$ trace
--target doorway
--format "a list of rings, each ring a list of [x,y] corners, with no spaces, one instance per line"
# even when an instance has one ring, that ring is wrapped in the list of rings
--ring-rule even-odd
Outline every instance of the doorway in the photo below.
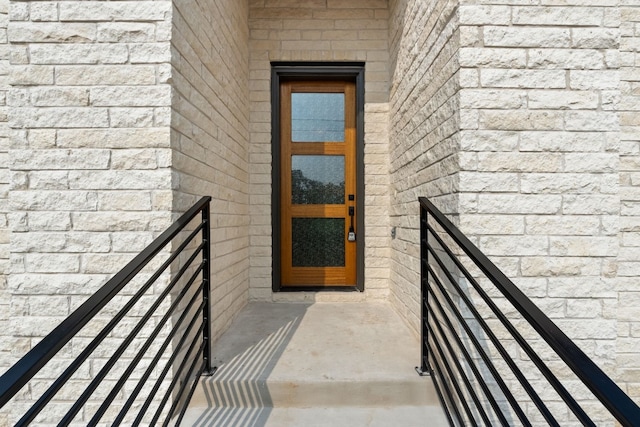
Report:
[[[273,141],[274,157],[274,212],[274,290],[362,289],[362,247],[364,240],[362,229],[362,170],[361,159],[362,124],[359,118],[359,101],[357,80],[353,76],[333,75],[329,73],[287,76],[280,73],[272,89],[278,91],[272,108],[277,109],[272,125],[275,129]]]

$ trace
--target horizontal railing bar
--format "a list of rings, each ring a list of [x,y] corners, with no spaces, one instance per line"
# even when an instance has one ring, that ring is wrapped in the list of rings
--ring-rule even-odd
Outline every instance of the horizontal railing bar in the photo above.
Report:
[[[553,425],[557,425],[557,422],[536,391],[502,345],[500,341],[489,327],[475,307],[473,303],[463,291],[455,279],[435,250],[429,251],[442,269],[447,278],[459,293],[459,297],[463,300],[476,321],[478,323],[499,352],[502,358],[510,368],[515,376],[541,413],[547,422]],[[443,242],[436,238],[442,247]],[[587,422],[591,421],[587,417]]]
[[[195,344],[198,342],[197,338],[199,334],[192,341],[188,351],[185,355],[178,368],[174,373],[172,380],[159,405],[149,425],[155,425],[157,422],[171,394],[174,389],[175,385],[180,378],[180,376],[189,359],[192,352],[195,348]],[[204,346],[204,342],[203,342],[196,353],[196,355],[203,351]],[[167,419],[171,416],[168,414]],[[204,328],[204,324],[202,324],[202,328]]]
[[[121,423],[126,414],[147,381],[171,341],[176,334],[200,295],[203,286],[202,282],[189,301],[176,322],[151,361],[145,372],[141,377],[138,383],[121,409],[118,415],[114,421],[115,426]],[[180,341],[176,347],[178,350],[184,341],[198,318],[197,312],[187,327]],[[204,303],[201,303],[199,309],[200,311]],[[171,363],[169,360],[167,363]]]
[[[462,405],[468,419],[472,426],[476,426],[478,425],[458,381],[454,379],[458,378],[453,371],[448,360],[450,359],[444,352],[437,338],[432,340],[444,367],[452,383],[459,401]],[[455,356],[451,358],[459,364],[459,362]],[[461,369],[459,372],[464,375]]]
[[[442,317],[452,331],[451,335],[454,339],[463,353],[463,355],[473,373],[489,403],[500,419],[502,426],[509,427],[508,421],[504,418],[502,412],[477,368],[473,360],[456,333],[450,321],[442,310],[440,305],[438,305],[440,317]],[[436,331],[440,336],[453,360],[465,383],[465,385],[478,409],[481,416],[487,425],[492,425],[484,408],[471,384],[470,380],[467,376],[457,357],[455,357],[456,352],[442,326],[435,315],[432,314],[433,324],[436,326],[430,330]],[[436,313],[430,304],[431,313]],[[439,303],[433,292],[434,300]]]
[[[65,319],[23,357],[0,377],[0,407],[4,406],[52,357],[62,348],[140,271],[194,218],[211,199],[211,197],[203,197],[148,246],[79,307],[71,315]]]
[[[431,250],[431,254],[452,284],[456,289],[475,319],[485,332],[500,354],[540,412],[546,421],[553,425],[558,425],[556,420],[526,377],[513,361],[498,339],[479,313],[470,299],[462,290],[444,264],[442,260],[435,250]],[[561,396],[563,391],[567,394],[565,402],[586,426],[595,427],[587,415],[578,404],[568,393],[561,384],[508,320],[491,300],[482,298],[491,307],[498,318],[520,345],[532,359],[534,363]],[[476,291],[488,298],[485,292],[458,259],[445,244],[433,229],[429,226],[429,230],[440,246],[452,260],[473,286]]]
[[[470,339],[500,388],[513,409],[522,423],[527,426],[530,426],[525,414],[512,394],[504,382],[490,358],[482,347],[477,338],[449,295],[441,282],[429,264],[428,263],[427,267],[440,291],[444,298]],[[497,346],[502,347],[499,341]],[[509,359],[505,362],[509,363]]]
[[[149,336],[140,348],[134,358],[130,360],[127,367],[102,403],[89,423],[89,426],[96,426],[102,416],[108,409],[111,403],[116,397],[119,391],[123,386],[157,336],[165,326],[165,324],[183,299],[198,276],[201,272],[203,263],[201,263],[200,267],[195,271],[176,297],[168,309]],[[158,305],[149,310],[149,314],[152,314],[166,295],[164,293],[157,299]],[[194,252],[192,262],[200,251],[200,250]],[[132,332],[130,343],[137,333]],[[149,320],[145,318],[144,323]],[[185,267],[191,264],[187,263]]]
[[[585,426],[596,427],[593,422],[562,384],[522,336],[519,332],[511,323],[461,262],[452,252],[432,227],[427,226],[431,234],[470,283],[508,331],[525,352],[547,380],[565,402],[570,409]],[[536,397],[528,393],[544,417],[549,422],[556,422],[554,418],[532,388],[531,389]],[[524,384],[520,381],[526,390],[530,390]],[[470,308],[473,303],[466,303]],[[488,334],[489,329],[483,327]],[[474,314],[477,319],[479,317]]]
[[[445,397],[442,390],[442,385],[440,385],[437,379],[441,372],[434,372],[431,377],[437,394],[442,407],[449,422],[449,425],[452,426],[454,425],[453,419],[449,407],[446,403]],[[429,347],[428,344],[424,344],[428,351]]]
[[[96,375],[62,420],[60,425],[67,425],[64,423],[70,423],[108,373],[135,337],[142,329],[166,296],[169,294],[178,281],[188,265],[184,265],[181,269],[179,274],[173,278],[163,291],[140,319],[136,325]],[[203,245],[201,244],[190,257],[190,262],[199,255]]]
[[[474,262],[559,356],[611,413],[620,422],[626,426],[636,426],[640,424],[640,408],[581,350],[521,291],[456,227],[426,198],[422,197],[418,200],[423,208],[428,210],[436,221],[441,225],[460,247]]]
[[[181,244],[172,254],[145,283],[127,302],[109,322],[59,376],[23,416],[16,424],[15,427],[27,426],[42,410],[86,360],[90,354],[94,351],[129,311],[140,299],[168,266],[171,264],[180,253],[195,237],[202,228],[202,223]]]
[[[205,369],[204,363],[202,367],[196,376],[194,381],[190,388],[189,392],[184,402],[190,402],[196,389],[198,385],[197,379],[202,375]],[[180,411],[179,415],[176,420],[175,426],[180,426],[188,408],[188,405],[184,405]],[[203,342],[203,346],[205,346],[207,342]],[[203,350],[204,353],[204,347]]]
[[[444,242],[432,227],[428,226],[430,233],[463,274],[483,300],[497,317],[498,319],[520,346],[558,394],[564,401],[577,418],[586,426],[590,426],[595,427],[594,423],[543,361],[528,343],[525,339],[506,317],[467,269]],[[534,400],[534,402],[545,418],[548,422],[555,421],[551,414],[547,409],[543,409],[538,403],[543,404],[542,400]]]
[[[481,373],[471,357],[471,356],[459,337],[456,333],[451,333],[459,349],[463,352],[465,359],[469,362],[469,366],[473,372],[475,378],[492,408],[494,413],[500,420],[500,422],[503,426],[508,427],[509,424],[493,395]],[[453,325],[448,317],[444,315],[442,307],[437,299],[435,301],[440,309],[440,314],[446,322],[448,327],[452,329]],[[435,320],[434,322],[439,331],[441,336],[445,336],[442,326]],[[449,340],[445,340],[445,344],[450,345]],[[450,351],[454,354],[453,350]]]
[[[162,383],[178,354],[189,335],[185,334],[180,340],[175,349],[172,353],[161,373],[159,375],[154,385],[147,398],[143,404],[133,424],[137,425],[141,422],[144,415],[147,411],[158,391]],[[193,316],[188,328],[189,332],[195,323],[199,318],[197,314]],[[201,323],[195,335],[200,336],[205,327],[204,323]],[[203,301],[199,306],[199,310],[203,309],[204,303]],[[193,340],[191,347],[195,345]]]
[[[493,409],[496,415],[500,420],[503,426],[508,427],[509,424],[488,386],[482,375],[478,369],[475,363],[469,363],[470,366],[479,384]],[[446,323],[448,328],[455,331],[454,325],[446,314],[445,316],[444,309],[438,298],[437,299],[432,291],[431,294],[435,296],[433,299],[440,315]],[[458,334],[452,332],[451,337],[452,335],[456,343],[463,353],[466,360],[472,360],[472,358],[463,342]]]
[[[163,427],[167,427],[176,410],[178,404],[182,401],[183,395],[189,383],[188,379],[191,378],[194,371],[199,360],[197,357],[194,357],[190,367],[187,372],[185,379],[182,383],[179,389],[177,394],[174,398],[171,406],[163,424]],[[198,384],[197,383],[197,379],[201,374],[204,369],[204,362],[198,369],[198,373],[195,377],[194,385]],[[203,341],[197,354],[203,353],[205,344]],[[181,375],[181,370],[177,375]]]
[[[449,404],[443,406],[450,406],[453,411],[453,413],[458,421],[460,426],[464,426],[464,422],[461,414],[456,404],[449,386],[444,386],[447,382],[444,373],[439,364],[435,353],[428,340],[427,345],[429,354],[431,357],[431,361],[435,367],[436,376],[440,376],[442,380],[442,388],[446,396],[446,400],[448,400]]]

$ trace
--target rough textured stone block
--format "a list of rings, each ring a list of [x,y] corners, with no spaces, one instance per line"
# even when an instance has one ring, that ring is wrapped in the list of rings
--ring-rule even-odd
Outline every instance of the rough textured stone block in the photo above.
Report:
[[[127,65],[69,65],[55,67],[55,80],[58,85],[123,85],[153,85],[156,81],[155,68],[152,66],[139,65],[135,66]]]
[[[155,25],[150,23],[129,23],[118,22],[114,23],[99,23],[97,26],[97,40],[101,42],[151,42],[155,41]]]
[[[28,86],[33,85],[49,85],[54,83],[53,76],[53,67],[45,66],[37,66],[30,65],[26,66],[12,66],[10,70],[10,80],[13,85],[24,85]]]
[[[566,87],[566,76],[564,71],[558,70],[519,70],[509,69],[505,70],[497,69],[486,69],[481,72],[480,82],[483,87],[520,88],[562,88]]]
[[[479,5],[465,5],[460,7],[460,23],[464,25],[506,25],[510,24],[511,16],[511,9],[509,6]]]
[[[15,23],[10,26],[7,34],[10,42],[19,43],[39,43],[52,42],[56,43],[73,42],[90,42],[96,40],[96,28],[94,24],[78,23],[40,23],[38,24],[29,22],[23,24]]]
[[[165,19],[170,9],[171,3],[164,1],[159,2],[151,1],[124,1],[116,3],[107,3],[100,1],[88,1],[84,2],[66,2],[59,5],[59,15],[61,21],[161,21]]]
[[[116,44],[35,44],[30,47],[31,63],[37,64],[124,64],[129,58],[129,53],[126,45]]]
[[[109,126],[109,118],[107,109],[67,107],[64,108],[18,108],[12,117],[9,122],[12,127],[19,128],[55,128],[59,127],[70,128],[104,128]]]
[[[16,150],[12,152],[12,169],[17,170],[65,169],[106,169],[110,161],[110,151],[97,149],[91,150],[74,150],[69,149],[65,150]]]
[[[516,47],[569,47],[571,43],[571,30],[564,28],[545,28],[520,26],[516,27],[496,26],[485,26],[483,29],[484,42],[485,46]]]
[[[90,89],[91,104],[95,106],[112,106],[135,107],[164,106],[170,105],[171,95],[171,88],[167,85],[157,85],[155,86],[139,86],[133,87],[121,86],[99,87]]]
[[[566,6],[564,7],[546,7],[525,6],[521,7],[514,7],[512,20],[513,24],[524,25],[557,26],[600,26],[603,24],[604,14],[602,9],[595,7]]]

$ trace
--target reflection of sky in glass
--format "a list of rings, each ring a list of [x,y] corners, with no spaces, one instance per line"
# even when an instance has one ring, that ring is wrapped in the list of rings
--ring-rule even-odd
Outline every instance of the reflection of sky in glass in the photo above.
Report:
[[[338,142],[344,141],[344,94],[340,93],[294,93],[291,95],[292,107],[292,141],[301,142],[325,142],[329,141]]]
[[[296,170],[300,170],[305,178],[326,184],[328,183],[339,184],[345,182],[344,173],[344,156],[329,156],[323,155],[319,156],[309,155],[292,155],[292,171]]]

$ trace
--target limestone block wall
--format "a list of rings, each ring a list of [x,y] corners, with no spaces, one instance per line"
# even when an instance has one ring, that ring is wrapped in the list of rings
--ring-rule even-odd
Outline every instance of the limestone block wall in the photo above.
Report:
[[[463,230],[476,238],[477,245],[488,255],[573,339],[602,366],[611,373],[615,359],[617,296],[616,285],[620,204],[619,179],[619,120],[616,110],[619,99],[619,10],[602,2],[589,2],[579,6],[523,6],[516,3],[489,4],[460,6],[461,32],[465,34],[461,55],[461,94],[462,136],[460,188],[460,219]]]
[[[539,0],[361,0],[81,1],[0,1],[0,370],[9,366],[200,196],[212,194],[214,334],[218,335],[247,300],[287,299],[271,293],[271,61],[361,61],[365,63],[365,298],[388,298],[417,332],[419,301],[418,196],[430,196],[549,316],[635,398],[640,398],[640,294],[637,288],[640,248],[640,7],[633,0]],[[11,421],[0,413],[0,426]]]
[[[7,289],[6,276],[9,270],[9,234],[7,214],[9,208],[8,204],[9,184],[9,170],[8,166],[9,160],[8,154],[9,146],[6,100],[6,95],[9,87],[8,83],[9,61],[9,48],[7,42],[6,29],[8,22],[9,1],[5,0],[0,3],[0,123],[0,330],[7,330],[9,326],[9,295]],[[10,357],[10,340],[0,335],[0,371],[8,365]],[[0,414],[0,425],[3,423]]]
[[[615,374],[618,301],[618,270],[620,202],[620,142],[618,109],[620,90],[620,10],[609,2],[580,2],[570,5],[550,2],[540,5],[524,5],[519,2],[466,2],[460,6],[461,151],[460,155],[459,208],[461,227],[545,313],[608,373]],[[576,398],[587,399],[587,395],[575,387]]]
[[[121,2],[81,1],[51,2],[11,2],[7,33],[10,46],[10,71],[7,104],[10,145],[8,150],[9,184],[10,267],[7,283],[9,324],[0,333],[10,336],[11,358],[2,356],[3,365],[21,356],[171,223],[173,210],[170,138],[171,93],[170,72],[171,3],[166,1],[125,1]],[[106,358],[119,339],[116,334],[96,359],[80,370],[82,380]],[[57,377],[54,369],[45,372],[32,385],[34,392],[50,377]],[[76,348],[72,342],[62,353],[62,359],[72,356]],[[78,342],[95,334],[95,325],[82,332]],[[25,401],[8,405],[9,410],[20,411]],[[20,397],[27,401],[33,397],[29,391]],[[67,390],[65,396],[73,396],[75,390]],[[54,415],[57,410],[55,405],[49,414]]]
[[[212,255],[215,260],[212,266],[212,318],[214,338],[227,327],[236,312],[247,302],[249,278],[249,129],[248,2],[232,0],[209,2],[180,0],[174,2],[172,41],[172,77],[173,87],[171,133],[173,175],[172,184],[174,191],[173,207],[176,212],[184,211],[202,195],[212,195]]]
[[[621,245],[619,250],[617,278],[618,288],[618,333],[616,367],[616,376],[625,381],[628,392],[636,401],[640,400],[640,362],[637,357],[640,352],[640,296],[637,277],[640,272],[640,48],[640,5],[633,2],[627,2],[621,7],[620,44],[620,135],[620,191],[621,205],[620,229]]]
[[[418,2],[390,1],[391,94],[390,99],[391,224],[399,230],[392,244],[391,286],[393,303],[417,327],[418,293],[417,196],[430,196],[445,213],[451,213],[464,232],[530,297],[608,373],[634,397],[638,397],[637,269],[639,260],[637,239],[638,103],[638,5],[601,1],[567,2],[544,1],[537,5],[515,1]],[[578,399],[590,399],[576,388]]]
[[[391,170],[391,226],[396,228],[396,239],[391,241],[391,301],[417,332],[419,325],[420,306],[419,273],[419,195],[433,198],[446,213],[456,213],[457,207],[460,133],[461,119],[458,94],[460,85],[458,54],[461,37],[458,30],[457,1],[443,0],[428,2],[408,0],[391,0],[390,5],[391,14],[390,25],[391,56],[390,131],[389,147]]]
[[[10,294],[7,287],[7,277],[10,265],[9,254],[10,233],[8,223],[9,199],[8,201],[10,179],[9,166],[9,150],[10,144],[6,102],[9,85],[9,48],[6,31],[8,23],[9,0],[4,0],[0,5],[0,105],[0,232],[0,330],[8,331],[10,327]],[[12,338],[7,334],[0,334],[0,371],[4,371],[11,364],[11,356]],[[0,426],[8,425],[8,411],[0,411]]]
[[[378,298],[387,296],[389,275],[388,260],[389,222],[387,131],[388,89],[388,8],[386,0],[306,0],[300,1],[278,0],[251,0],[249,15],[250,41],[250,162],[251,166],[250,183],[251,224],[250,229],[250,298],[260,300],[272,300],[271,208],[271,115],[270,92],[270,61],[365,61],[365,226],[366,230],[365,275],[365,297]],[[276,298],[286,298],[288,294],[280,293]]]

